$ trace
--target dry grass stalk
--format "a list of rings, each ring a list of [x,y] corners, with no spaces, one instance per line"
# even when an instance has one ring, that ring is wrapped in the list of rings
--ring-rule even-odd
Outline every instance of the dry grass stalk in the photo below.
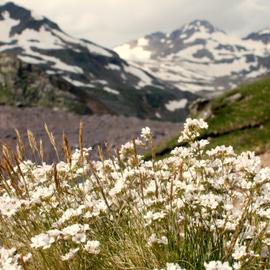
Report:
[[[42,163],[44,162],[44,149],[43,142],[40,138],[39,145],[39,153]]]
[[[33,154],[35,156],[38,151],[38,148],[36,140],[34,134],[29,130],[27,130],[28,141]]]
[[[71,167],[72,159],[71,154],[71,150],[68,139],[65,134],[64,132],[62,135],[62,146],[64,155],[66,160],[69,164]]]
[[[21,193],[22,195],[22,192],[18,184],[19,181],[18,176],[14,170],[12,165],[11,162],[7,156],[4,156],[3,159],[3,166],[4,170],[8,175],[9,176],[11,185],[14,189],[17,195],[20,196]]]
[[[80,122],[79,135],[79,140],[80,156],[81,162],[83,162],[83,155],[84,139],[84,125],[82,121]]]
[[[57,168],[56,164],[53,164],[53,170],[54,176],[54,180],[57,192],[60,193],[62,192],[60,182],[60,180],[58,176]]]
[[[17,155],[15,153],[14,158],[15,164],[16,164],[19,175],[23,181],[24,186],[26,193],[28,196],[29,198],[29,192],[25,178],[24,174],[21,169],[20,162],[21,164],[21,161]]]
[[[46,123],[45,122],[44,127],[46,132],[49,138],[50,142],[52,145],[56,154],[58,160],[60,160],[59,153],[57,149],[57,147],[53,133],[51,132],[50,131]]]
[[[1,184],[3,184],[3,187],[9,195],[10,196],[11,196],[11,192],[12,192],[10,187],[6,180],[6,178],[4,174],[4,168],[2,167],[2,163],[0,166],[0,174]],[[2,188],[2,185],[1,186]]]
[[[15,129],[16,135],[17,136],[18,148],[19,151],[16,151],[20,153],[20,156],[21,158],[25,156],[26,154],[24,142],[21,137],[21,135],[19,131],[17,130],[19,129]]]

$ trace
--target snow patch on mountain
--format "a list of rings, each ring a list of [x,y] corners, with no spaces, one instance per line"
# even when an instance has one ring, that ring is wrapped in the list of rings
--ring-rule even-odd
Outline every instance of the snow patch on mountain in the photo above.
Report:
[[[82,41],[81,45],[85,46],[89,51],[89,52],[100,55],[107,57],[112,57],[112,54],[110,53],[105,49],[101,47],[94,44],[89,43]]]
[[[180,100],[173,100],[166,104],[165,103],[165,108],[166,106],[167,110],[172,111],[174,111],[178,109],[182,109],[185,108],[188,102],[188,100],[186,99],[182,99]]]
[[[83,87],[90,88],[88,87],[93,88],[96,86],[94,85],[89,83],[85,83],[75,80],[71,79],[70,77],[64,76],[63,75],[63,79],[64,79],[73,85],[77,87]]]
[[[11,17],[10,12],[6,10],[1,13],[2,20],[0,20],[0,41],[5,42],[0,48],[0,52],[2,52],[16,49],[20,51],[18,56],[21,60],[30,64],[46,65],[50,65],[51,69],[55,69],[64,73],[84,74],[84,70],[79,66],[67,63],[63,60],[51,55],[51,52],[61,50],[70,49],[75,52],[80,53],[84,50],[88,51],[89,53],[108,58],[112,58],[116,56],[108,50],[100,46],[86,40],[74,38],[56,28],[55,30],[46,23],[42,24],[37,28],[26,28],[19,32],[12,35],[11,36],[12,28],[19,25],[21,21]],[[147,85],[151,85],[152,83],[151,77],[135,67],[129,67],[127,66],[125,71],[130,73],[138,79],[137,87],[142,88]],[[46,20],[46,18],[37,14],[33,10],[28,14],[34,22],[39,21]],[[93,85],[88,83],[86,84],[83,82],[81,83],[71,78],[69,82],[78,87],[88,87]],[[120,71],[121,69],[120,65],[108,63],[107,68]],[[140,39],[140,45],[147,45],[147,39]],[[67,74],[63,74],[63,77],[66,81],[71,75]],[[49,49],[50,53],[46,53]]]
[[[44,60],[43,60],[28,56],[22,55],[18,56],[18,58],[24,62],[31,64],[35,64],[33,65],[40,64],[45,64],[48,62]]]
[[[178,89],[201,94],[211,94],[237,85],[249,79],[268,74],[270,70],[270,29],[268,28],[250,35],[243,39],[227,34],[206,21],[200,20],[196,20],[168,34],[157,32],[119,46],[115,48],[115,51],[124,58],[145,69],[155,76],[160,78],[177,87]]]
[[[142,61],[147,60],[151,58],[151,52],[146,50],[141,45],[140,46],[138,41],[138,46],[134,47],[130,46],[132,45],[125,44],[120,46],[115,49],[115,51],[119,54],[125,59],[131,60],[135,60]]]
[[[18,23],[21,21],[17,20],[16,20],[10,17],[10,15],[8,11],[6,11],[1,14],[3,18],[4,19],[0,21],[0,40],[9,40],[10,38],[10,31],[12,27],[18,25]]]
[[[38,74],[50,83],[52,91],[61,91],[62,105],[68,107],[71,101],[75,109],[83,108],[83,111],[90,112],[121,114],[174,121],[181,121],[187,116],[187,110],[180,109],[176,115],[173,111],[168,110],[164,105],[173,100],[187,99],[189,103],[198,97],[186,91],[179,91],[172,85],[159,79],[135,63],[130,63],[124,60],[115,52],[90,41],[73,37],[62,31],[58,25],[47,18],[39,15],[32,11],[10,2],[0,6],[0,52],[2,56],[23,66],[27,75]],[[134,46],[123,45],[122,51],[128,58],[139,57],[140,61],[152,60],[153,53],[149,47],[153,45],[148,38],[141,38]],[[167,39],[163,34],[164,43]],[[58,106],[59,102],[51,106]],[[54,93],[57,98],[59,93]]]
[[[126,72],[131,74],[137,78],[138,80],[138,82],[136,88],[140,89],[146,86],[151,85],[152,85],[152,79],[148,74],[147,76],[146,72],[132,65],[128,65],[124,67],[124,68]]]
[[[113,64],[108,64],[106,67],[107,69],[114,70],[118,71],[121,70],[121,67],[117,65]]]
[[[149,45],[149,41],[145,38],[140,38],[138,41],[138,46],[145,46]]]
[[[31,10],[31,15],[34,20],[39,21],[43,20],[44,18],[45,17],[41,15],[33,10]]]
[[[106,87],[105,86],[103,90],[107,92],[115,95],[119,95],[120,93],[120,92],[107,86]]]

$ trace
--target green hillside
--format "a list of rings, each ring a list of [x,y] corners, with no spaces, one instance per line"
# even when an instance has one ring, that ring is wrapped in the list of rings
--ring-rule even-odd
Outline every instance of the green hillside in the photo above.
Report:
[[[270,77],[267,77],[226,92],[223,95],[206,102],[199,102],[192,108],[191,117],[196,118],[205,118],[209,125],[209,128],[202,137],[210,139],[210,147],[223,144],[226,145],[232,145],[236,151],[250,150],[262,153],[270,149]],[[177,137],[176,137],[157,145],[157,151],[159,156],[165,156],[177,143]]]

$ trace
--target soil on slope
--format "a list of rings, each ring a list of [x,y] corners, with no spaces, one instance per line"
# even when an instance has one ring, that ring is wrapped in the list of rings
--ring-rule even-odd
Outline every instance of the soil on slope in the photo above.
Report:
[[[124,143],[140,134],[140,130],[145,126],[149,126],[152,130],[155,142],[157,142],[164,138],[169,137],[177,133],[181,127],[181,124],[137,119],[139,118],[107,115],[78,115],[73,113],[43,108],[21,108],[6,106],[0,106],[0,143],[6,143],[14,148],[17,141],[14,129],[17,128],[20,132],[24,141],[27,142],[27,129],[31,130],[34,134],[38,143],[41,138],[45,147],[45,160],[50,161],[55,160],[55,154],[53,149],[49,142],[48,137],[44,128],[46,122],[50,130],[54,135],[57,143],[60,147],[63,131],[66,134],[72,147],[78,147],[79,124],[81,120],[84,124],[84,141],[86,146],[90,145],[97,150],[97,145],[103,146],[106,141],[113,147],[119,146]],[[96,158],[96,151],[91,155]]]

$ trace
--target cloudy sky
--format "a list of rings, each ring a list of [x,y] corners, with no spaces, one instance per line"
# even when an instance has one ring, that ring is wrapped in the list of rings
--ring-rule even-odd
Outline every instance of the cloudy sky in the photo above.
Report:
[[[58,23],[63,30],[74,36],[88,39],[108,47],[111,47],[156,31],[161,31],[170,32],[186,23],[196,19],[206,19],[218,27],[229,33],[242,36],[265,27],[270,26],[270,0],[14,0],[14,2],[21,5],[34,10]],[[7,1],[0,0],[3,3]]]

